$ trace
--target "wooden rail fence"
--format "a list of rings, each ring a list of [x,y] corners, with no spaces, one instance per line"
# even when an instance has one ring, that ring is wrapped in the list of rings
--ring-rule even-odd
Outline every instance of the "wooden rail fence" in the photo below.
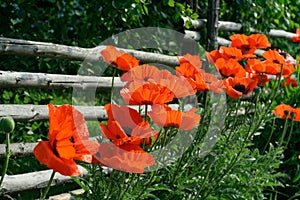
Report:
[[[37,73],[0,71],[0,88],[16,88],[20,87],[29,88],[45,88],[49,89],[66,88],[95,89],[99,90],[104,89],[108,89],[111,87],[112,77],[87,76]],[[83,61],[88,58],[91,61],[99,61],[100,55],[94,55],[93,52],[100,48],[104,48],[104,46],[93,48],[83,48],[63,45],[50,43],[0,37],[0,55],[14,55],[25,56],[44,57],[54,59],[64,59],[72,61]],[[45,171],[34,172],[16,175],[6,175],[2,187],[9,193],[14,193],[26,190],[42,188],[46,186],[52,170],[43,170]],[[48,120],[48,110],[46,105],[26,105],[2,104],[0,107],[0,117],[9,115],[13,117],[15,121],[28,122]],[[157,63],[171,66],[175,66],[179,64],[178,57],[127,49],[119,49],[125,52],[132,54],[143,63]],[[77,109],[82,112],[86,120],[102,120],[107,119],[107,115],[103,106],[76,106]],[[20,157],[32,155],[33,149],[37,143],[16,143],[11,145],[11,149],[12,157]],[[237,23],[231,22],[219,21],[218,26],[218,31],[234,31],[238,32],[242,30],[242,25]],[[271,30],[267,35],[271,37],[278,37],[291,40],[290,39],[297,34],[279,30]],[[63,176],[57,173],[52,184],[57,185],[72,181],[70,177]],[[191,20],[195,30],[201,29],[207,20]],[[195,39],[199,39],[199,32],[195,31],[186,31],[187,37]],[[228,46],[231,42],[222,38],[218,38],[218,44]],[[0,158],[5,157],[5,145],[0,143]],[[124,85],[119,78],[115,78],[114,87],[121,87]],[[79,166],[84,175],[88,173],[83,167]],[[259,50],[255,53],[261,55],[263,51]],[[256,32],[256,29],[250,29],[251,32]],[[57,199],[62,198],[58,194]],[[56,199],[55,196],[49,199]],[[82,190],[74,192],[82,192]]]

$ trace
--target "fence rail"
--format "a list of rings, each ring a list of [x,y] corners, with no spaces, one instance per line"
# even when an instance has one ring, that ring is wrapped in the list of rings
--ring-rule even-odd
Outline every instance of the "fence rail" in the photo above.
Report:
[[[5,71],[0,71],[0,88],[13,88],[17,87],[34,88],[44,88],[48,89],[65,88],[71,88],[76,89],[74,88],[89,90],[98,90],[107,89],[111,88],[112,82],[112,77],[89,76],[69,75],[56,74],[38,73],[19,72]],[[124,83],[118,77],[114,77],[114,87],[119,88],[124,86]]]

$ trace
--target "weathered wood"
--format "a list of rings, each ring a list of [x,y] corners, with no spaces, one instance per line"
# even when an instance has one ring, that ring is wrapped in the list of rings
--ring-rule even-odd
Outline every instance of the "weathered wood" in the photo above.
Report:
[[[43,105],[23,104],[0,104],[0,117],[6,116],[10,116],[16,121],[24,121],[28,122],[39,121],[46,121],[49,119],[48,114],[48,109],[47,105]],[[74,107],[80,111],[84,116],[87,121],[103,120],[107,120],[107,114],[105,109],[104,106],[78,106],[74,105]],[[178,104],[169,104],[169,106],[173,109],[178,109]],[[134,109],[139,110],[139,106],[129,106]],[[151,111],[151,106],[148,106],[148,111]],[[143,115],[145,110],[141,110],[141,115]]]
[[[5,116],[9,116],[13,117],[15,121],[30,121],[28,122],[37,121],[44,121],[48,120],[48,109],[47,105],[41,105],[23,104],[25,105],[18,104],[20,105],[12,104],[1,104],[0,107],[0,117]],[[86,120],[97,120],[107,119],[107,115],[105,110],[103,106],[75,106],[85,117]]]
[[[52,173],[52,170],[44,170],[42,171],[34,172],[22,174],[14,175],[5,175],[3,183],[0,189],[4,189],[7,193],[14,193],[27,190],[33,189],[37,189],[46,187],[47,184]],[[60,173],[56,173],[52,183],[52,186],[57,185],[55,186],[60,185],[64,183],[72,182],[72,181],[71,177],[62,175]],[[87,170],[81,166],[79,164],[78,167],[81,172],[82,177],[83,176],[88,174]]]
[[[14,143],[10,144],[10,146],[11,158],[16,157],[25,157],[33,154],[33,150],[34,148],[37,144],[37,142],[33,143]],[[5,150],[6,145],[4,144],[0,144],[0,159],[4,158],[5,156],[6,148]]]
[[[56,59],[64,59],[76,61],[83,61],[87,59],[94,61],[101,59],[100,53],[100,49],[104,49],[106,46],[100,46],[93,48],[84,48],[62,45],[50,43],[31,41],[17,39],[7,38],[0,37],[0,54],[5,55],[20,55],[25,56],[44,57]],[[174,56],[170,56],[154,53],[152,53],[128,49],[118,48],[121,51],[123,51],[133,55],[143,63],[157,63],[169,65],[174,66],[179,64],[178,57]],[[195,33],[191,33],[191,37],[196,37]],[[99,50],[99,55],[94,53]]]
[[[84,193],[85,191],[82,189],[77,189],[79,190],[75,190],[68,192],[70,193],[64,193],[57,195],[51,196],[50,195],[49,200],[74,200],[74,196],[73,198],[74,195],[79,195]]]
[[[239,23],[227,21],[218,21],[218,31],[225,31],[223,32],[229,31],[238,32],[242,31],[243,25]],[[282,38],[291,40],[293,36],[297,36],[297,34],[295,33],[290,32],[282,30],[272,29],[267,33],[266,34],[267,36],[274,37]],[[193,28],[198,30],[202,28],[204,28],[203,27],[207,21],[206,19],[198,19],[194,20],[190,20],[192,24]],[[249,31],[251,32],[249,33],[258,33],[259,31],[255,29],[250,27]],[[189,19],[185,18],[184,19],[185,22]]]
[[[218,43],[217,39],[218,35],[218,20],[220,7],[219,6],[219,0],[209,0],[208,2],[207,21],[206,25],[207,31],[207,45],[208,49],[206,50],[211,51],[217,49],[218,49]]]
[[[0,88],[22,87],[31,88],[45,88],[49,89],[60,88],[73,88],[86,89],[84,90],[90,89],[94,90],[96,89],[100,90],[101,89],[110,89],[111,87],[112,77],[83,76],[75,75],[50,74],[42,73],[13,72],[7,71],[0,71]],[[124,83],[117,77],[115,77],[114,82],[114,87],[123,87]]]

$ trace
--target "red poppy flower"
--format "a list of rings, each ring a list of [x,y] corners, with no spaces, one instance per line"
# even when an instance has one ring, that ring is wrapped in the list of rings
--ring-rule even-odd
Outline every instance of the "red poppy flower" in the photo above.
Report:
[[[141,116],[136,110],[131,108],[127,106],[121,106],[114,104],[106,104],[104,107],[107,113],[108,117],[108,119],[116,121],[123,127],[127,127],[126,128],[132,129],[142,122],[143,122],[143,120]]]
[[[281,105],[277,105],[275,109],[272,112],[276,115],[282,118],[283,119],[285,119],[287,117],[291,119],[292,117],[292,112],[295,115],[294,118],[295,121],[300,121],[300,108],[294,108],[286,104],[279,104]]]
[[[275,50],[267,50],[269,51],[265,51],[262,55],[266,60],[262,63],[266,65],[266,73],[275,75],[276,74],[280,74],[282,66],[283,68],[285,64],[285,60],[283,56],[279,54],[279,52]]]
[[[169,89],[166,87],[159,85],[158,84],[149,82],[144,84],[136,82],[131,82],[127,88],[123,88],[120,92],[121,95],[125,103],[131,105],[146,105],[161,104],[166,103],[172,101],[174,97],[175,97],[173,92]]]
[[[179,129],[185,130],[189,130],[196,126],[199,122],[201,118],[198,114],[194,113],[196,112],[196,108],[193,108],[189,111],[185,113],[177,110],[173,110],[169,107],[165,105],[153,105],[152,107],[152,111],[148,112],[148,114],[153,121],[159,126],[164,127],[175,127]]]
[[[219,51],[220,50],[213,50],[209,52],[206,52],[206,56],[209,63],[213,65],[214,65],[214,64],[218,58],[221,58],[222,56]]]
[[[100,144],[98,152],[96,157],[102,165],[119,170],[132,173],[144,173],[145,168],[155,164],[155,161],[152,155],[144,151],[140,146],[132,144],[127,144],[120,146],[115,146],[114,144],[110,143],[108,144]]]
[[[73,107],[70,105],[65,105],[58,107],[50,104],[48,105],[49,113],[49,119],[50,125],[49,132],[48,136],[50,141],[41,141],[34,149],[34,155],[41,163],[46,165],[51,168],[55,171],[67,176],[76,176],[80,174],[80,172],[74,160],[78,160],[90,163],[92,162],[93,155],[98,147],[98,143],[89,140],[89,134],[85,122],[83,115]]]
[[[292,37],[292,41],[295,42],[300,42],[300,29],[299,27],[296,31],[296,33],[297,35]]]
[[[243,77],[247,74],[246,73],[245,69],[241,66],[237,60],[231,59],[226,60],[222,58],[220,58],[216,61],[215,65],[219,72],[223,77]]]
[[[214,92],[214,93],[218,93],[219,94],[224,92],[224,89],[225,87],[222,80],[219,80],[212,82],[208,84],[207,83],[208,89],[208,90]]]
[[[151,140],[155,141],[157,139],[158,133],[152,130],[148,122],[143,122],[139,124],[134,127],[123,127],[116,121],[112,120],[108,120],[107,126],[103,124],[105,123],[100,123],[100,127],[104,135],[107,139],[111,140],[114,145],[120,146],[125,144],[146,145],[150,145],[152,141]]]
[[[208,86],[205,81],[203,76],[201,76],[203,75],[198,73],[196,74],[195,75],[195,79],[192,80],[195,86],[198,91],[204,91],[208,90]]]
[[[175,98],[179,98],[188,96],[192,95],[196,93],[196,91],[193,86],[187,79],[180,75],[173,75],[170,71],[166,70],[160,70],[160,72],[156,74],[158,76],[155,76],[153,80],[159,85],[168,88],[173,93]]]
[[[298,87],[298,82],[290,77],[291,76],[287,76],[286,78],[285,76],[284,83],[281,83],[281,85],[284,85],[288,87],[290,86],[293,87]]]
[[[240,49],[233,47],[229,47],[221,46],[219,50],[220,53],[222,57],[223,58],[227,60],[228,59],[233,59],[238,60],[243,59],[242,51]]]
[[[247,72],[254,73],[266,73],[267,69],[266,71],[266,66],[261,60],[255,59],[248,59],[246,65],[245,69]]]
[[[120,79],[124,82],[139,81],[148,81],[148,79],[152,79],[161,71],[156,67],[151,65],[145,64],[134,68],[123,74]]]
[[[263,34],[250,34],[252,35],[248,36],[248,39],[247,39],[249,43],[251,49],[253,49],[266,48],[271,47],[271,43],[269,42],[267,37]]]
[[[248,36],[244,34],[234,34],[230,36],[231,44],[230,46],[233,47],[237,47],[235,48],[241,49],[241,50],[243,54],[250,53],[248,54],[253,54],[255,50],[254,48],[252,49],[251,50],[250,45],[248,41]]]
[[[180,64],[187,63],[191,65],[191,67],[195,68],[197,71],[197,69],[199,70],[202,66],[202,62],[200,58],[198,57],[200,56],[195,55],[187,54],[185,55],[181,58],[179,60]]]
[[[180,66],[175,67],[177,74],[179,74],[187,78],[195,78],[195,74],[199,73],[200,70],[202,66],[202,62],[199,57],[199,56],[188,54],[184,55],[179,61],[180,62]]]
[[[143,144],[148,145],[151,143],[151,139],[157,139],[158,133],[152,130],[148,122],[144,122],[138,112],[135,110],[126,106],[121,106],[110,104],[104,105],[108,115],[108,122],[106,126],[104,123],[100,123],[100,127],[102,130],[105,137],[111,140],[114,144],[118,145],[129,144],[136,144],[138,145]]]
[[[257,86],[261,86],[259,87],[265,86],[266,83],[274,79],[268,77],[266,74],[256,73],[247,73],[246,76],[248,78],[250,78],[257,81]]]
[[[223,83],[226,89],[227,94],[231,97],[233,98],[237,98],[241,96],[245,96],[252,92],[257,85],[258,84],[258,80],[244,77],[236,77],[234,78],[230,77],[228,78],[223,80]]]
[[[139,60],[138,60],[132,56],[130,54],[118,51],[115,47],[111,46],[107,46],[102,52],[101,50],[101,54],[104,60],[105,61],[110,64],[116,65],[119,69],[126,71],[127,71],[139,65]]]

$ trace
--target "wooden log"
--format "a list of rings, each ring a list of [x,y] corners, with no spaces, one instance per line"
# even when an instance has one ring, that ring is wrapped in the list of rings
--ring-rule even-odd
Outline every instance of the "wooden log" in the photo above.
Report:
[[[85,191],[82,189],[77,189],[79,190],[75,190],[68,192],[70,193],[64,193],[57,195],[51,196],[50,195],[49,200],[73,200],[74,198],[73,196],[75,195],[79,195],[84,193]]]
[[[50,43],[24,40],[8,38],[0,37],[0,55],[18,55],[25,56],[44,57],[56,59],[64,59],[76,61],[83,61],[87,59],[93,61],[97,61],[101,58],[100,54],[100,50],[105,48],[105,46],[100,46],[93,48],[83,48],[63,45]],[[156,63],[168,65],[175,66],[179,64],[178,57],[140,51],[128,49],[118,48],[121,51],[131,54],[138,59],[143,63]],[[190,37],[197,37],[195,36],[187,36]],[[99,51],[99,54],[95,53]]]
[[[112,77],[83,76],[75,75],[50,74],[42,73],[13,72],[7,71],[0,71],[0,87],[3,88],[19,87],[32,88],[45,88],[49,89],[62,88],[77,88],[86,90],[90,89],[95,90],[106,89],[110,89],[112,84]],[[114,87],[123,87],[124,83],[117,77],[115,77],[114,82]]]
[[[22,174],[14,175],[6,175],[2,184],[1,188],[2,190],[3,188],[6,193],[14,193],[27,190],[33,189],[37,189],[46,187],[47,184],[52,173],[52,170],[42,170],[44,171],[40,171]],[[53,181],[51,185],[54,186],[60,185],[65,183],[72,182],[72,180],[70,176],[66,176],[59,174],[61,173],[56,173],[54,177]],[[78,165],[79,170],[81,171],[81,175],[83,176],[88,174],[87,170],[83,167],[82,166]]]
[[[33,154],[33,150],[34,148],[37,144],[37,142],[33,143],[14,143],[10,144],[11,158],[18,157],[25,157]],[[5,150],[6,145],[4,144],[0,144],[0,157],[1,159],[5,157],[5,156],[6,148]]]
[[[227,31],[238,32],[242,31],[243,25],[240,23],[233,22],[227,21],[218,21],[218,31],[222,31],[226,32]],[[290,32],[282,30],[272,29],[265,35],[272,37],[284,38],[285,39],[291,40],[293,36],[297,36],[297,34],[295,33]],[[205,19],[197,19],[193,20],[190,20],[194,29],[198,30],[204,27],[204,24],[208,21]],[[250,30],[248,30],[252,33],[259,33],[260,31],[250,27]],[[184,19],[185,22],[189,19],[185,18]]]
[[[21,104],[1,104],[0,107],[0,117],[5,116],[9,116],[13,117],[15,121],[30,121],[28,122],[37,121],[44,121],[48,120],[48,109],[47,105],[43,105]],[[86,120],[92,120],[90,121],[98,120],[102,120],[107,119],[107,115],[105,110],[103,106],[75,106],[85,117]]]
[[[23,104],[0,104],[0,117],[6,116],[10,116],[16,121],[26,122],[41,121],[46,121],[49,119],[48,114],[48,109],[47,105],[43,105]],[[99,121],[103,120],[107,120],[107,115],[104,106],[78,106],[74,105],[74,107],[80,111],[84,116],[86,121],[94,121],[99,120]],[[169,104],[169,106],[173,109],[178,109],[178,104]],[[139,110],[139,106],[129,106],[134,109]],[[148,111],[151,111],[151,106],[148,106]],[[145,110],[141,110],[141,115],[143,115]]]

